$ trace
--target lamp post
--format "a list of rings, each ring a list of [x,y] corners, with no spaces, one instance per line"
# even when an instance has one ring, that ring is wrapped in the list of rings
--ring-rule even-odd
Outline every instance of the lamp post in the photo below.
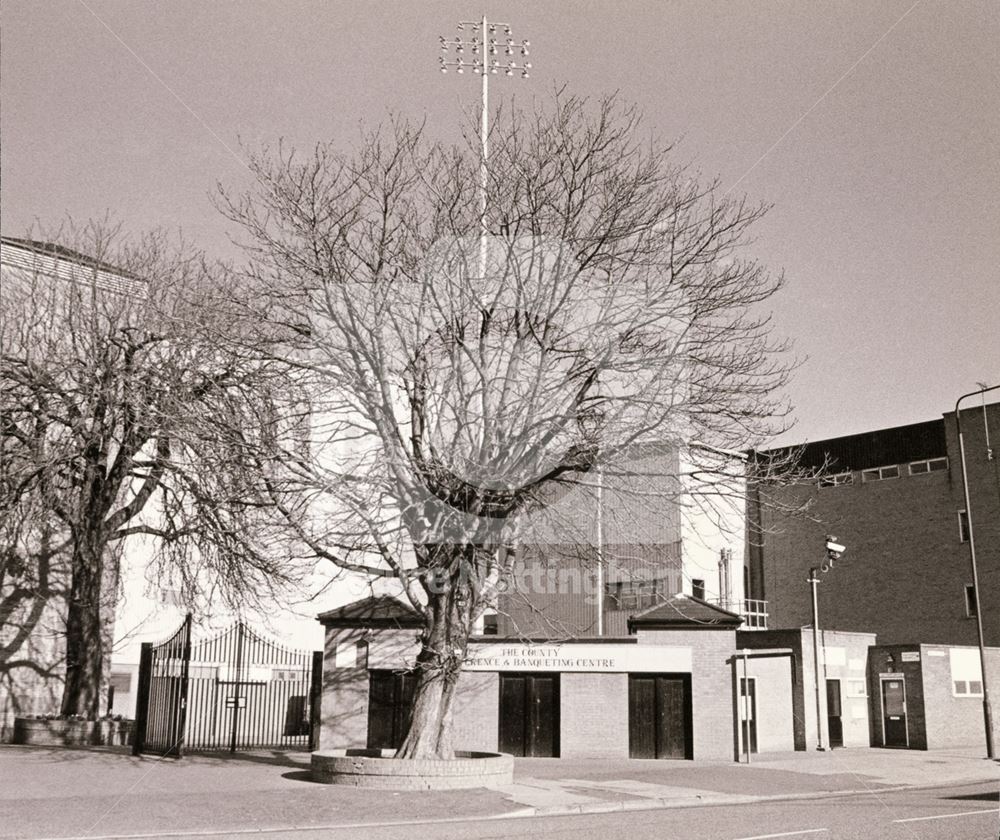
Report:
[[[505,76],[513,77],[517,71],[522,78],[529,78],[530,62],[515,60],[511,57],[517,53],[526,58],[529,54],[530,41],[526,40],[516,43],[511,37],[511,27],[509,23],[489,22],[484,15],[480,21],[463,21],[458,24],[458,30],[464,34],[467,29],[472,34],[468,39],[461,35],[449,40],[443,36],[439,38],[443,55],[439,57],[440,72],[447,73],[449,68],[454,68],[459,75],[467,70],[481,76],[480,151],[480,229],[479,272],[480,278],[485,277],[486,263],[488,170],[488,77],[502,72]],[[503,43],[496,37],[499,30],[503,31],[504,38]],[[470,61],[465,60],[466,49],[470,55]],[[504,58],[498,58],[502,51]]]
[[[817,586],[820,582],[820,569],[813,567],[809,571],[809,577],[807,581],[811,587],[815,693],[816,720],[817,730],[817,751],[823,751],[827,748],[824,746],[821,703],[819,639],[818,594]],[[835,562],[846,551],[846,547],[837,543],[837,537],[830,535],[825,535],[825,561],[820,568],[824,574],[833,568]]]
[[[983,713],[986,736],[987,757],[992,760],[995,756],[993,734],[992,712],[988,684],[986,655],[975,544],[973,521],[965,452],[964,439],[961,422],[960,405],[964,399],[1000,389],[1000,385],[983,387],[979,390],[963,395],[956,401],[955,414],[960,455],[964,501],[965,506],[976,617],[977,632],[980,658],[983,693]]]

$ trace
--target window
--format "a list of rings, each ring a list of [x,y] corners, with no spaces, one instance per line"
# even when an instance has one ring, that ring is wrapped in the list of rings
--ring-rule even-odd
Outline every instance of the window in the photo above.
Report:
[[[953,694],[957,696],[982,697],[983,693],[982,682],[978,680],[955,680],[953,683]]]
[[[982,697],[983,691],[981,666],[978,649],[970,648],[950,648],[949,653],[954,697]]]
[[[977,615],[976,604],[976,594],[974,584],[966,584],[964,589],[965,593],[965,605],[966,615],[969,617],[974,617]]]
[[[183,594],[180,590],[161,588],[158,594],[159,602],[161,605],[182,607],[184,604]]]
[[[130,673],[112,673],[110,676],[110,687],[117,693],[130,693],[131,689],[131,681],[132,677]]]
[[[862,482],[868,482],[900,477],[900,473],[898,465],[889,465],[881,467],[868,469],[862,471]]]
[[[866,681],[861,679],[857,680],[847,680],[846,690],[849,697],[867,697],[867,688]]]
[[[909,471],[910,475],[925,474],[931,472],[948,470],[948,457],[930,459],[911,462],[909,465]]]
[[[819,480],[818,485],[820,489],[846,485],[850,485],[854,483],[854,472],[844,472],[823,476]]]
[[[701,579],[692,579],[692,596],[700,600],[705,600],[705,581]]]
[[[967,512],[964,510],[958,511],[959,531],[960,542],[969,542],[969,525]]]
[[[651,607],[664,600],[672,594],[667,578],[649,580],[631,580],[605,583],[606,608],[635,611]]]

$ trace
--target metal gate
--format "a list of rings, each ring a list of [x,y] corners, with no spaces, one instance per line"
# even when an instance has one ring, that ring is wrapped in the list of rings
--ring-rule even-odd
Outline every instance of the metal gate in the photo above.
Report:
[[[314,750],[318,745],[319,708],[321,695],[322,653],[290,649],[261,637],[241,621],[215,637],[191,643],[192,618],[190,614],[172,637],[157,645],[143,643],[140,661],[133,754],[145,752],[179,756],[186,750],[226,750],[231,752],[264,748]]]

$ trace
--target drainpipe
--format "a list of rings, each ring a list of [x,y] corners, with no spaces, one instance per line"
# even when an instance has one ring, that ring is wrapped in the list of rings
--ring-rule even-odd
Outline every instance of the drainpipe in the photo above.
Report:
[[[980,658],[983,693],[983,713],[986,736],[987,758],[995,759],[992,713],[988,682],[985,642],[975,546],[974,530],[964,444],[960,412],[960,403],[967,398],[1000,389],[1000,384],[962,395],[956,402],[955,414],[960,454],[963,490],[968,531],[971,568],[976,612],[976,623]]]

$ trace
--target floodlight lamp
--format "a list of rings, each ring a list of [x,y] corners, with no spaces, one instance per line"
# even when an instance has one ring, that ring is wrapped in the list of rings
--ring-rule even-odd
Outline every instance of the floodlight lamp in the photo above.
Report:
[[[441,66],[440,71],[442,74],[446,74],[447,73],[447,69],[445,66]]]
[[[464,47],[460,45],[456,47],[456,52],[459,53],[463,53],[464,51]]]
[[[530,42],[529,40],[525,40],[522,42],[522,46],[526,48],[530,46]]]
[[[513,71],[509,66],[506,71],[506,76],[513,76]]]
[[[511,34],[511,28],[508,24],[508,26],[505,26],[505,34],[508,36],[512,35]]]
[[[457,69],[457,73],[459,74],[463,74],[463,69],[460,65]]]
[[[528,56],[529,52],[527,48],[522,48],[521,53],[522,56]]]
[[[524,65],[525,70],[526,69],[530,69],[532,68],[532,64],[530,62],[526,62]]]

